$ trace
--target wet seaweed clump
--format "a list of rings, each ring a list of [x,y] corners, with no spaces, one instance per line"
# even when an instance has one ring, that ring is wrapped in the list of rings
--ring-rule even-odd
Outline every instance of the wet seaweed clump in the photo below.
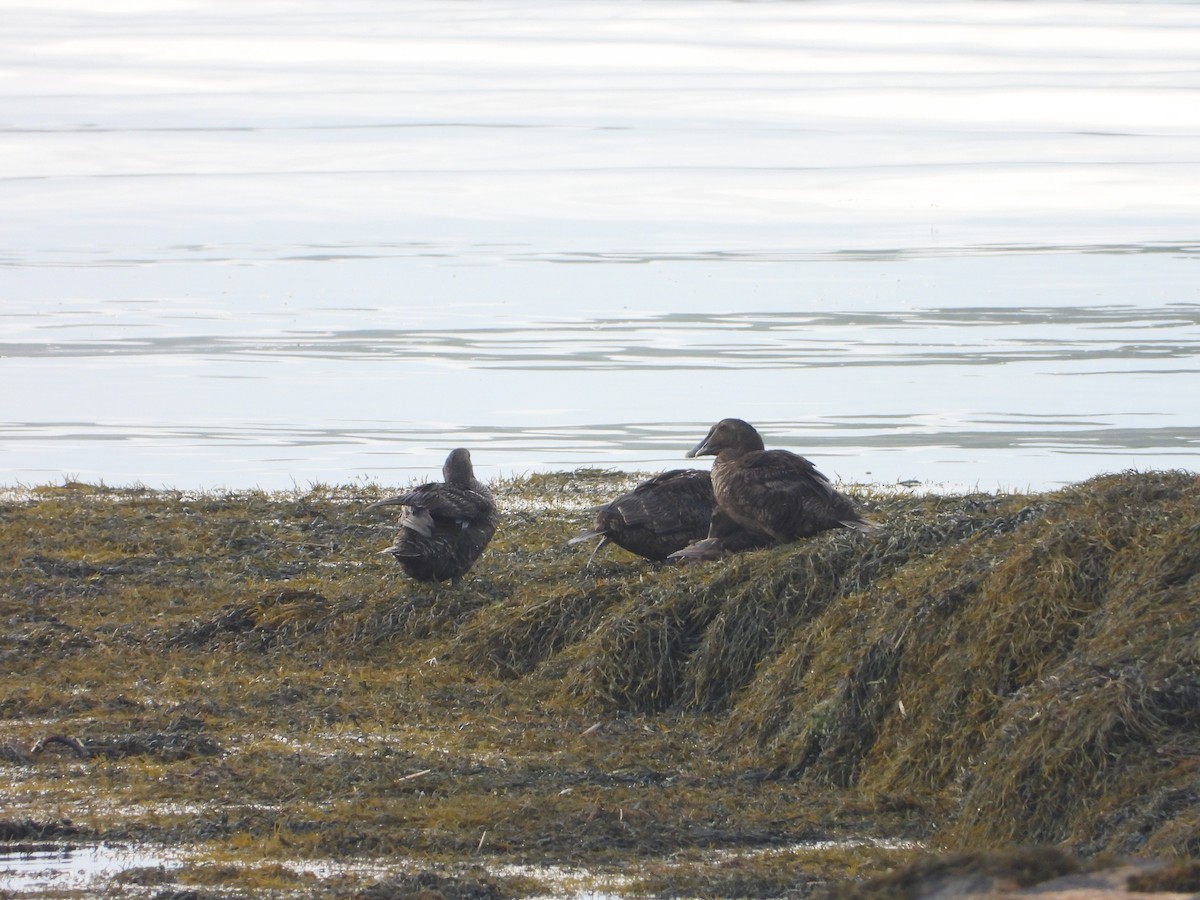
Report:
[[[866,880],[860,884],[841,884],[819,891],[817,900],[914,900],[931,897],[986,897],[1038,885],[1083,870],[1081,862],[1070,854],[1054,847],[1024,847],[1011,849],[924,856],[894,871]]]
[[[1200,861],[1191,860],[1169,865],[1150,871],[1135,873],[1128,878],[1127,885],[1130,891],[1150,893],[1200,893]]]
[[[86,835],[86,830],[81,828],[68,819],[61,819],[53,821],[37,821],[27,818],[20,820],[0,820],[0,841],[7,842],[59,840],[64,839],[76,839]]]
[[[355,900],[391,900],[398,897],[444,898],[444,900],[502,900],[513,895],[510,888],[506,888],[495,879],[482,872],[458,875],[449,875],[429,870],[406,873],[377,882],[353,894]]]
[[[213,890],[224,896],[429,893],[511,897],[558,892],[714,896],[808,896],[822,884],[899,891],[923,878],[985,878],[1020,884],[1077,863],[1081,875],[1105,855],[1169,859],[1177,869],[1137,872],[1186,885],[1200,847],[1200,479],[1187,471],[1108,474],[1052,493],[935,495],[843,488],[876,528],[842,529],[681,566],[614,552],[588,559],[569,539],[590,525],[592,508],[641,482],[641,475],[582,471],[492,483],[500,528],[459,583],[416,584],[377,551],[385,526],[358,513],[393,490],[367,484],[296,491],[192,494],[70,485],[8,493],[0,505],[0,780],[7,806],[0,841],[120,841],[187,853],[158,889]],[[947,854],[883,883],[933,846]]]

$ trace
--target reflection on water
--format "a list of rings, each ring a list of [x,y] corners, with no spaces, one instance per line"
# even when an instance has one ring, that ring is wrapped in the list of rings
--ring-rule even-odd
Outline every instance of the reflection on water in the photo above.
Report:
[[[764,369],[877,366],[994,365],[1051,360],[1068,374],[1071,363],[1113,360],[1117,369],[1129,373],[1137,360],[1196,359],[1200,303],[1163,306],[1000,308],[981,307],[865,312],[816,311],[802,314],[762,312],[709,314],[671,313],[630,318],[555,320],[528,323],[520,327],[494,325],[454,328],[368,329],[318,332],[287,328],[275,334],[253,337],[209,335],[161,336],[146,333],[104,340],[78,337],[0,344],[0,351],[8,358],[133,357],[241,358],[258,361],[321,358],[351,362],[361,359],[398,363],[426,359],[481,369],[551,370]],[[85,324],[55,324],[53,316],[38,316],[41,330],[96,328]]]
[[[316,482],[403,481],[435,473],[450,446],[470,445],[483,476],[591,466],[652,470],[677,465],[715,419],[737,414],[843,481],[1043,489],[1119,468],[1197,467],[1200,448],[1193,398],[1200,390],[1200,254],[1193,199],[1200,194],[1200,75],[1194,60],[1200,5],[1168,3],[776,3],[452,2],[323,4],[290,0],[267,11],[248,5],[22,7],[8,15],[0,44],[11,77],[2,93],[0,370],[7,390],[0,425],[0,483],[35,483],[71,477],[155,486],[284,488]]]

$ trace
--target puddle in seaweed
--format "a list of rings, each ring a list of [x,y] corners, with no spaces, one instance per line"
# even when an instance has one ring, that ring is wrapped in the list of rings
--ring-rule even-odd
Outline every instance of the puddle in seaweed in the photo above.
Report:
[[[130,869],[150,868],[180,861],[180,854],[159,848],[96,845],[82,846],[63,844],[28,844],[0,849],[0,891],[19,893],[37,893],[45,891],[78,890],[97,886]]]
[[[155,847],[37,843],[0,847],[0,891],[13,894],[39,895],[48,892],[98,890],[130,870],[162,869],[156,883],[172,882],[171,869],[192,857],[188,852]],[[530,879],[544,884],[548,892],[545,896],[587,898],[617,898],[636,881],[636,871],[602,871],[582,867],[499,863],[488,865],[481,865],[492,877]],[[292,860],[280,862],[282,868],[320,880],[351,877],[367,880],[384,880],[421,869],[418,861],[389,859],[352,862],[329,860]],[[866,847],[887,850],[913,849],[920,846],[912,842],[883,839],[860,839],[840,841],[811,841],[780,847],[712,851],[707,857],[720,863],[766,855],[800,855]],[[696,861],[680,861],[678,865],[693,866]]]

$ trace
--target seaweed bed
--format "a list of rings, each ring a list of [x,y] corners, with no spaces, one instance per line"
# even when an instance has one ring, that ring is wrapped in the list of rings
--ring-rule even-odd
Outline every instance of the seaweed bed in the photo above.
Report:
[[[629,896],[917,896],[897,872],[944,871],[964,859],[1009,860],[1030,882],[1126,856],[1186,863],[1200,854],[1200,479],[1184,471],[1111,474],[1054,493],[944,496],[848,490],[881,526],[869,534],[845,531],[699,565],[653,565],[611,546],[586,565],[591,548],[565,544],[590,518],[588,507],[630,487],[636,476],[590,470],[493,483],[502,507],[501,531],[460,585],[424,586],[408,581],[386,555],[390,517],[362,509],[386,493],[377,485],[201,494],[76,484],[9,490],[0,504],[0,792],[0,849],[118,845],[161,849],[163,864],[116,872],[109,889],[140,896],[511,897],[599,892]]]

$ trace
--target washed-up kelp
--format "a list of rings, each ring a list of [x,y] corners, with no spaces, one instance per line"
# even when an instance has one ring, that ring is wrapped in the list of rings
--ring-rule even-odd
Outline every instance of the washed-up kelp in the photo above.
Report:
[[[1099,478],[1052,495],[1039,513],[1017,528],[981,532],[845,598],[813,620],[794,623],[786,651],[762,669],[732,715],[730,724],[751,742],[750,756],[799,777],[883,793],[953,792],[963,812],[942,838],[955,846],[1065,841],[1081,847],[1192,853],[1200,848],[1200,787],[1192,766],[1200,750],[1200,483],[1191,473],[1129,474]]]
[[[363,486],[288,494],[186,494],[73,485],[36,489],[0,502],[0,711],[7,723],[0,759],[18,792],[11,822],[58,820],[78,794],[93,811],[78,822],[95,840],[208,841],[246,847],[275,838],[297,855],[406,854],[423,847],[442,861],[586,855],[618,865],[735,845],[763,849],[844,835],[899,836],[954,850],[1050,843],[1090,857],[1108,851],[1194,856],[1200,827],[1200,485],[1190,472],[1107,475],[1055,493],[942,496],[845,489],[876,529],[834,529],[787,544],[686,565],[633,563],[616,553],[585,566],[565,540],[587,525],[590,507],[635,485],[640,476],[582,471],[492,483],[501,521],[489,548],[460,584],[416,584],[376,551],[380,527],[359,514],[384,491]],[[694,894],[801,892],[782,851],[712,880],[724,864],[689,856]],[[820,870],[858,874],[866,858],[911,850],[825,850]],[[164,798],[211,814],[130,813]],[[96,790],[118,791],[127,804],[90,803]],[[680,871],[666,867],[661,889],[679,885]],[[52,786],[55,808],[37,806]]]

